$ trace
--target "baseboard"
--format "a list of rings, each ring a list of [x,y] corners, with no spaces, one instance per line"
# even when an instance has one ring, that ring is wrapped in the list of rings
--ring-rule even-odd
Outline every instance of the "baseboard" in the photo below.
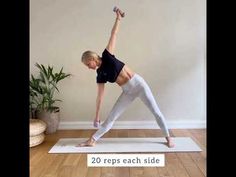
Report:
[[[159,127],[155,121],[116,121],[113,126],[112,129],[159,129]],[[206,121],[167,121],[168,128],[171,129],[195,129],[206,128]],[[92,127],[92,122],[86,121],[80,121],[76,122],[72,121],[74,122],[60,122],[59,127],[60,130],[73,129],[94,129],[93,125]]]

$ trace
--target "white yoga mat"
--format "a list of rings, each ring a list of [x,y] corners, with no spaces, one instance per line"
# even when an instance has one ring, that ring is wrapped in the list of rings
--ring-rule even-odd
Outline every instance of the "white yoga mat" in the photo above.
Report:
[[[101,153],[110,152],[198,152],[202,151],[201,149],[191,138],[187,137],[173,137],[173,142],[175,143],[175,147],[169,149],[166,145],[166,139],[164,138],[103,138],[99,139],[95,146],[93,147],[76,147],[76,145],[87,140],[89,138],[63,138],[58,141],[50,150],[48,153]]]

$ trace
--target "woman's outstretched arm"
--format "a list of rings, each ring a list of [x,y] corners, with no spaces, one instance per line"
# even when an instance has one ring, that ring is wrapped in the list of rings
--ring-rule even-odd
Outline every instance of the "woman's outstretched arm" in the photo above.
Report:
[[[100,106],[102,102],[104,94],[105,84],[103,83],[99,83],[98,85],[97,83],[98,89],[96,103],[96,113],[94,122],[95,121],[100,121],[99,113],[100,111]]]
[[[121,18],[121,14],[119,9],[117,9],[116,12],[116,17],[115,22],[112,29],[110,38],[108,44],[106,48],[109,52],[109,53],[114,54],[115,45],[116,43],[116,39],[119,28]]]

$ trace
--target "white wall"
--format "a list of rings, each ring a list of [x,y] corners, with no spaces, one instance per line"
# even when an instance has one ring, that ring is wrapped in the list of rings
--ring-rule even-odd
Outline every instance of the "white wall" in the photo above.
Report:
[[[107,44],[112,26],[115,18],[115,13],[111,12],[115,4],[126,12],[126,17],[122,19],[117,44],[115,55],[124,62],[136,72],[143,76],[151,88],[160,108],[169,124],[173,125],[172,128],[180,126],[174,123],[192,123],[192,125],[201,123],[205,124],[206,118],[206,48],[205,44],[206,40],[206,0],[132,0],[128,1],[122,0],[118,1],[110,0],[30,0],[30,72],[34,74],[38,71],[34,65],[37,62],[43,64],[49,64],[55,66],[59,70],[63,65],[64,71],[73,74],[72,78],[62,81],[59,86],[60,92],[56,98],[63,99],[63,103],[58,103],[61,109],[61,121],[68,123],[80,123],[90,121],[94,118],[95,112],[96,86],[96,72],[87,69],[81,62],[81,54],[86,50],[92,50],[101,53]],[[153,121],[154,117],[138,98],[126,111],[120,118],[119,121]],[[106,88],[105,99],[102,106],[101,113],[101,118],[105,119],[121,91],[118,85],[107,83]]]

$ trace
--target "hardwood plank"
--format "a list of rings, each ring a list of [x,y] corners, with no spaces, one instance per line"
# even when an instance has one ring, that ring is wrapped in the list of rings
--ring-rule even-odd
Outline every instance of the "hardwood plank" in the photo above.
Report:
[[[161,176],[170,176],[185,177],[189,177],[188,173],[187,172],[182,164],[179,160],[176,154],[177,153],[165,153],[165,170],[162,169],[162,167],[156,167],[158,168],[157,172],[159,172]],[[157,130],[147,130],[149,131],[145,131],[146,137],[152,137],[156,135],[157,134],[162,137],[161,130],[155,131]]]
[[[101,168],[99,167],[89,167],[88,170],[86,177],[100,177],[101,175]]]
[[[130,129],[128,133],[128,137],[134,137],[132,138],[142,137],[146,137],[145,134],[144,130],[140,129]]]
[[[148,129],[144,131],[146,132],[145,133],[146,137],[163,137],[163,135],[160,129]]]
[[[165,167],[117,167],[87,167],[87,154],[48,154],[48,152],[53,145],[61,138],[70,138],[77,137],[88,138],[97,130],[93,129],[94,130],[60,130],[54,134],[46,135],[45,141],[41,145],[31,148],[30,149],[30,177],[56,177],[60,176],[71,177],[128,177],[139,177],[199,177],[206,176],[206,131],[197,129],[185,130],[176,129],[171,131],[172,136],[190,136],[204,151],[200,153],[165,153],[166,163]],[[159,129],[147,130],[125,130],[111,129],[104,137],[162,137],[161,131]]]
[[[60,167],[57,172],[55,176],[56,177],[72,177],[72,174],[74,167],[69,165],[64,165],[60,166]]]
[[[192,153],[188,153],[191,157],[195,163],[199,168],[206,177],[206,147],[204,145],[205,140],[206,136],[205,133],[207,132],[203,130],[196,130],[195,133],[196,134],[190,133],[194,130],[176,130],[174,131],[177,136],[187,136],[192,138],[200,147],[203,151],[201,152]],[[194,137],[197,136],[198,136],[198,138]]]
[[[65,159],[62,164],[62,166],[76,166],[79,162],[81,155],[82,154],[65,154]]]
[[[127,138],[128,136],[129,129],[121,130],[116,129],[115,132],[116,130],[116,137],[123,138]]]
[[[189,153],[191,157],[203,173],[206,177],[206,155],[206,131],[204,130],[193,130],[191,129],[187,131],[185,130],[184,129],[184,134],[192,137],[199,145],[203,151],[199,153]]]
[[[115,170],[115,176],[118,177],[130,177],[130,168],[128,167],[116,167]]]
[[[193,135],[191,136],[197,140],[195,141],[198,141],[202,146],[204,149],[206,146],[206,131],[205,129],[201,129],[197,130],[195,129],[191,129],[186,132],[188,132]]]
[[[164,167],[157,167],[157,170],[160,177],[173,177],[175,176],[171,175],[167,167],[166,166]]]
[[[166,166],[168,171],[171,176],[180,177],[189,177],[189,176],[185,168],[181,162],[180,161],[176,154],[177,153],[165,153],[166,162]]]
[[[100,170],[100,176],[103,177],[114,177],[116,176],[115,172],[116,168],[114,167],[101,167]],[[117,134],[116,133],[118,132],[112,129],[109,130],[109,131],[102,136],[102,138],[109,138],[116,137]]]
[[[71,176],[74,177],[86,177],[88,171],[87,162],[87,154],[81,154],[80,158],[78,162],[74,168],[72,168]]]
[[[144,168],[142,167],[133,167],[131,168],[130,169],[130,177],[143,177],[144,175]]]
[[[194,177],[203,177],[205,176],[195,163],[189,154],[183,153],[178,153],[177,155],[184,166],[189,175],[189,176]]]
[[[47,159],[50,158],[51,155],[52,161],[50,164],[47,164],[47,161],[48,160],[44,161],[43,165],[45,169],[41,175],[42,177],[46,175],[58,176],[57,175],[57,174],[59,171],[61,167],[61,165],[66,157],[65,155],[61,154],[50,154],[46,155]]]
[[[144,169],[143,167],[143,172],[144,176],[142,177],[159,177],[158,170],[157,172],[157,167],[145,167]]]
[[[101,168],[101,177],[116,177],[115,174],[115,169],[117,168],[109,167],[105,167]]]
[[[180,159],[180,160],[183,164],[185,166],[186,170],[191,177],[197,177],[206,176],[206,165],[205,150],[204,146],[199,143],[195,137],[191,134],[189,130],[173,130],[173,131],[176,136],[180,136],[185,137],[183,136],[190,137],[203,149],[203,152],[191,153],[192,152],[186,153],[177,153],[177,155]]]
[[[112,138],[117,137],[117,130],[113,129],[110,129],[109,131],[104,134],[101,138]]]

